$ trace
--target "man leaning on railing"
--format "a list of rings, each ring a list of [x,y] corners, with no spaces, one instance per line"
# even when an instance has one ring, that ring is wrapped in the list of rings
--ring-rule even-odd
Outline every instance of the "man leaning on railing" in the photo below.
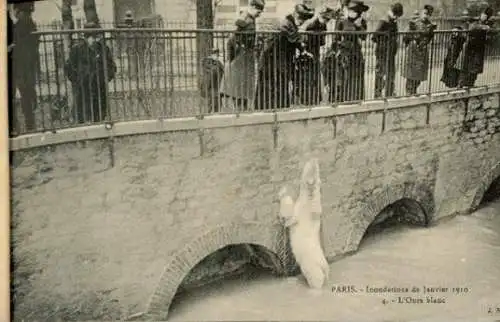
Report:
[[[469,19],[465,26],[468,31],[465,43],[456,62],[456,68],[460,71],[458,85],[460,87],[473,87],[479,74],[483,72],[486,50],[486,46],[491,39],[492,34],[493,22],[490,18],[492,17],[493,11],[491,7],[487,7],[482,11],[478,21],[474,19]]]
[[[84,33],[85,37],[72,47],[65,68],[66,74],[68,78],[72,83],[75,96],[76,114],[76,123],[95,122],[100,122],[104,120],[108,112],[107,88],[106,83],[110,81],[114,78],[116,71],[116,66],[111,54],[110,50],[106,44],[103,33],[98,30],[90,31],[87,29],[96,29],[97,25],[93,23],[87,23],[84,27],[87,31]]]
[[[313,17],[314,12],[309,9],[302,4],[297,4],[292,14],[288,15],[281,21],[277,27],[279,33],[271,35],[262,42],[264,42],[261,56],[259,61],[256,96],[255,101],[255,109],[259,110],[277,108],[287,108],[291,106],[291,100],[289,88],[289,84],[293,80],[294,62],[296,51],[301,55],[312,55],[306,51],[298,28],[307,20]]]
[[[409,33],[403,39],[406,46],[406,50],[401,73],[404,78],[406,78],[406,89],[407,95],[416,95],[418,88],[422,82],[427,80],[430,66],[430,59],[429,44],[434,37],[434,32],[437,26],[430,20],[435,8],[431,5],[425,5],[419,16],[410,22],[409,27]]]
[[[303,35],[305,46],[307,51],[312,54],[312,57],[304,56],[297,60],[297,70],[298,74],[295,80],[294,87],[295,98],[297,103],[304,105],[318,105],[321,100],[322,91],[321,87],[320,58],[321,47],[326,44],[326,35],[324,34],[327,30],[327,25],[330,20],[334,18],[335,14],[335,10],[327,6],[323,6],[316,16],[306,21],[299,29],[310,33]],[[313,32],[319,34],[312,34]]]
[[[367,32],[367,24],[363,14],[371,8],[362,1],[355,1],[349,2],[347,9],[347,17],[341,19],[336,22],[335,30],[343,33],[334,36],[334,42],[338,44],[338,50],[336,56],[336,74],[335,78],[336,84],[336,93],[336,102],[356,101],[364,100],[365,84],[365,60],[362,48],[362,41],[366,40],[366,34],[353,34],[349,32]]]

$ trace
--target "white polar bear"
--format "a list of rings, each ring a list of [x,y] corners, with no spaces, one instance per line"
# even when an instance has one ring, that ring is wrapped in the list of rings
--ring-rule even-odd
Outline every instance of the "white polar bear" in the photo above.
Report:
[[[283,220],[285,227],[289,227],[291,248],[297,262],[310,287],[317,289],[321,288],[328,278],[329,267],[320,244],[320,235],[321,215],[322,211],[320,189],[319,167],[317,159],[313,159],[305,164],[301,179],[299,196],[295,202],[292,199],[287,193],[286,188],[282,188],[279,194],[280,200],[280,216]]]

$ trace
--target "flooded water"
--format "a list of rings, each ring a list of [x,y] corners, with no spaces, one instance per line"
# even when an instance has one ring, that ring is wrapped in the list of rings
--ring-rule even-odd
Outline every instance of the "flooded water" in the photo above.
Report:
[[[302,277],[277,278],[260,271],[250,271],[245,274],[177,296],[172,304],[169,317],[170,321],[221,320],[317,320],[360,321],[409,321],[500,321],[500,199],[484,206],[472,215],[455,217],[430,228],[389,228],[377,234],[365,237],[358,252],[330,264],[330,280],[322,291],[313,291],[307,288]],[[342,287],[353,285],[357,292],[338,292]]]

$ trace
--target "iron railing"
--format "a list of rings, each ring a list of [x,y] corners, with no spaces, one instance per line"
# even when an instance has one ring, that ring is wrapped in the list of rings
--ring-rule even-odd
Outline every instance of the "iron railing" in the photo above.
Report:
[[[244,34],[221,30],[111,29],[100,29],[100,33],[109,49],[109,60],[104,46],[94,53],[82,49],[83,35],[94,30],[38,32],[40,64],[36,85],[36,105],[33,110],[36,126],[30,129],[25,128],[23,112],[17,112],[14,121],[17,134],[52,130],[83,125],[111,122],[207,115],[213,113],[234,113],[293,108],[297,106],[335,105],[379,98],[399,97],[447,91],[458,86],[452,82],[446,86],[441,79],[443,75],[453,81],[458,71],[449,68],[455,65],[445,64],[450,48],[462,38],[467,40],[468,32],[435,31],[427,46],[420,33],[400,32],[392,40],[385,35],[368,32],[328,32],[322,33],[302,32],[301,37],[312,56],[305,54],[299,55],[279,39],[279,34],[274,31],[259,31],[255,34]],[[499,84],[500,42],[496,31],[489,31],[484,67],[473,85]],[[228,46],[235,36],[243,46],[237,49],[236,57],[230,64],[231,57]],[[14,101],[14,110],[26,112],[29,108],[22,108],[18,93]],[[68,52],[64,45],[70,37],[73,44],[73,52]],[[408,84],[408,76],[418,77],[422,82]],[[465,59],[478,58],[482,54],[470,52]],[[390,89],[390,78],[380,76],[393,74],[394,86]],[[233,99],[230,95],[248,97],[248,101]],[[218,55],[210,54],[213,48],[220,50]],[[418,85],[415,93],[410,86]],[[396,53],[391,60],[391,51]]]

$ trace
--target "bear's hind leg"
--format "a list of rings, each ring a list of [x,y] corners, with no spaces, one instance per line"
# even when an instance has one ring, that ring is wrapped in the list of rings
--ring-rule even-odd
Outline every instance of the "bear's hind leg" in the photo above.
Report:
[[[321,289],[324,283],[325,279],[325,275],[321,266],[318,262],[314,261],[306,263],[304,263],[300,266],[302,273],[306,279],[310,287],[316,289]]]

